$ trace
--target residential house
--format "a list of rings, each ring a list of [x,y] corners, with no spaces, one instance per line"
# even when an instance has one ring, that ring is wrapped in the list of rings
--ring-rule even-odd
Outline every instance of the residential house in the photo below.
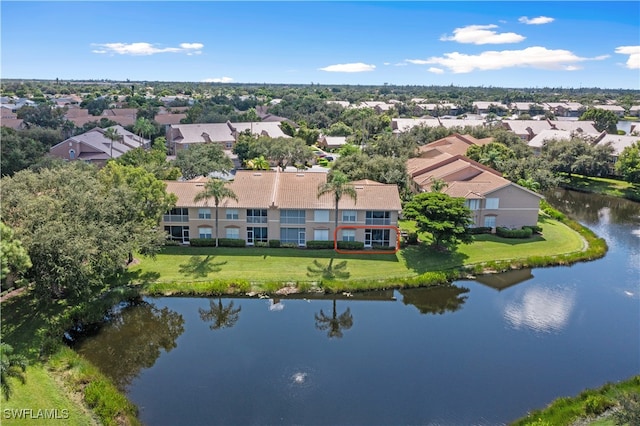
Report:
[[[292,243],[302,247],[310,240],[333,240],[335,228],[335,213],[334,196],[330,192],[318,198],[318,188],[326,182],[327,173],[312,173],[239,170],[228,186],[236,195],[239,200],[223,199],[218,207],[220,238],[244,239],[249,246],[278,239],[282,243]],[[337,238],[342,241],[362,241],[367,248],[376,245],[395,247],[397,236],[395,229],[377,228],[378,225],[397,226],[401,203],[397,186],[368,181],[352,182],[357,194],[356,201],[344,195],[339,203],[338,226],[362,226],[362,228],[339,228]],[[177,196],[176,207],[163,216],[162,225],[170,238],[185,244],[192,238],[215,238],[215,207],[212,200],[193,202],[195,196],[204,189],[206,179],[199,178],[191,181],[167,181],[167,191]]]
[[[137,116],[137,109],[133,108],[116,108],[104,110],[101,116],[97,117],[97,120],[100,120],[100,118],[105,117],[117,123],[122,126],[130,126],[135,124]]]
[[[465,152],[472,140],[465,136],[456,135],[420,147],[419,157],[408,159],[407,170],[412,180],[414,192],[423,192],[430,191],[434,181],[443,181],[446,186],[440,191],[450,196],[464,198],[466,204],[472,211],[473,227],[496,227],[519,228],[524,226],[537,224],[539,207],[541,196],[506,179],[498,172],[464,156],[461,152]],[[484,143],[491,142],[487,139],[478,141]]]
[[[607,111],[613,112],[618,118],[623,118],[625,115],[625,108],[619,105],[608,104],[604,104],[602,105],[594,105],[594,108],[601,109]]]
[[[74,136],[50,148],[50,155],[70,161],[80,160],[103,166],[109,158],[117,158],[132,149],[140,147],[147,148],[151,145],[149,141],[126,130],[121,126],[118,125],[105,129],[97,127],[90,130],[82,134]],[[105,136],[106,130],[112,128],[120,135],[119,141],[113,141]]]
[[[555,120],[502,120],[503,127],[517,135],[525,142],[529,142],[538,134],[545,130],[561,130],[572,131],[578,133],[586,132],[587,133],[598,133],[594,126],[592,121],[577,121]]]
[[[182,149],[187,149],[191,144],[210,143],[218,143],[226,150],[231,150],[240,134],[246,130],[257,136],[267,136],[272,138],[285,137],[290,137],[284,133],[280,127],[280,122],[258,122],[232,123],[228,121],[224,123],[175,124],[169,125],[166,131],[166,138],[169,148],[171,154],[175,154]]]
[[[551,112],[557,117],[579,117],[586,110],[585,106],[579,103],[575,102],[547,102],[543,104],[547,111]]]
[[[25,125],[22,119],[18,119],[16,113],[12,112],[10,108],[6,108],[2,107],[4,108],[0,108],[0,114],[1,112],[0,121],[0,126],[11,128],[17,130],[25,129]]]
[[[319,138],[317,143],[319,147],[329,150],[338,149],[345,145],[347,141],[345,136],[331,136],[321,135]]]
[[[393,118],[391,124],[392,132],[396,134],[410,131],[414,127],[418,126],[431,127],[461,128],[468,127],[485,126],[486,124],[485,120],[475,119],[451,119],[429,118],[414,119],[408,118]]]

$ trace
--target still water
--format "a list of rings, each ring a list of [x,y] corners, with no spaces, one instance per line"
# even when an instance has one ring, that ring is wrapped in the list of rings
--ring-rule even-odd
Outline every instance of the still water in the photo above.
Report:
[[[280,299],[216,298],[150,298],[135,306],[123,308],[99,334],[81,343],[77,349],[110,375],[140,409],[140,418],[147,425],[248,425],[271,424],[338,425],[503,425],[560,397],[640,374],[640,204],[607,197],[560,191],[546,194],[548,200],[605,238],[610,250],[603,259],[571,266],[526,270],[456,282],[453,288],[379,292],[329,298],[302,297]]]

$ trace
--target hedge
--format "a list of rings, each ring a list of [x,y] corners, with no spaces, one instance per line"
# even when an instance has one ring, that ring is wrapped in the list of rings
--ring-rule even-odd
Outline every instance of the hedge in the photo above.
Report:
[[[218,246],[223,247],[245,247],[246,243],[244,239],[242,239],[218,238]],[[194,247],[215,247],[217,241],[213,238],[191,238],[190,241],[190,245]]]
[[[522,239],[531,237],[533,233],[532,229],[528,227],[521,229],[510,229],[502,227],[498,227],[496,230],[496,234],[501,237],[508,238],[517,238]]]
[[[471,228],[467,228],[469,233],[473,235],[478,234],[490,234],[492,231],[492,227],[469,227]]]
[[[281,243],[280,240],[275,239],[273,240],[269,240],[268,243],[269,247],[272,248],[277,248],[281,247]]]
[[[306,242],[306,247],[310,249],[333,249],[334,247],[334,243],[333,241],[325,240],[311,240]]]
[[[364,249],[364,244],[363,242],[355,241],[338,241],[337,244],[338,249],[347,250],[360,250]]]

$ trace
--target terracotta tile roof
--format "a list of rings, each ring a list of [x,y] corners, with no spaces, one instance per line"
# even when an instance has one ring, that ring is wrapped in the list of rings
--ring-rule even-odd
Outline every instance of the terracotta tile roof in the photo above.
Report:
[[[335,208],[332,194],[326,194],[319,198],[317,196],[318,188],[326,182],[327,173],[306,173],[267,171],[250,171],[242,170],[237,172],[234,180],[230,182],[229,187],[238,196],[238,201],[226,199],[221,202],[220,207],[239,208],[319,209],[331,209]],[[353,183],[358,195],[355,203],[348,195],[342,198],[339,205],[340,209],[366,210],[401,210],[401,203],[397,186],[370,181],[358,181]],[[174,193],[178,197],[177,206],[182,207],[193,207],[204,206],[205,202],[194,203],[193,199],[204,187],[203,178],[192,181],[167,181],[167,191]]]

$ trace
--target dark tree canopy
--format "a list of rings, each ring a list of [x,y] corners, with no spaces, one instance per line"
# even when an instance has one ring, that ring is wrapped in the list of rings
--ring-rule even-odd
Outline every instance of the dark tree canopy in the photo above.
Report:
[[[467,228],[473,223],[471,219],[471,211],[465,205],[464,198],[454,198],[442,193],[434,192],[426,192],[415,195],[403,208],[404,217],[415,220],[420,231],[430,233],[433,239],[433,245],[437,248],[455,248],[458,244],[471,242],[471,236]]]
[[[233,168],[233,164],[220,145],[215,143],[201,144],[193,144],[187,149],[180,150],[177,154],[173,164],[181,170],[183,178],[188,180],[200,176],[206,176],[213,172],[228,172]]]

